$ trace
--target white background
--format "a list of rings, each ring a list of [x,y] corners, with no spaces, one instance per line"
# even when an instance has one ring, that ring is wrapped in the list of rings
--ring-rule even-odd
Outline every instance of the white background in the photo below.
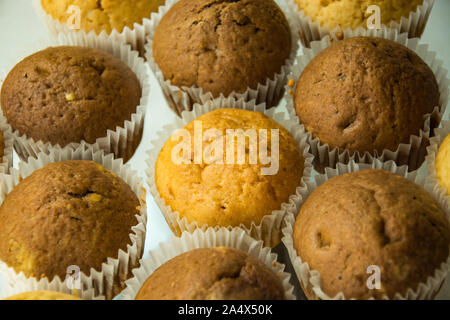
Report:
[[[4,66],[9,65],[20,55],[34,44],[46,39],[47,33],[43,23],[37,15],[32,4],[32,0],[0,0],[0,69]],[[151,107],[147,114],[142,141],[134,156],[130,161],[132,167],[145,179],[145,170],[146,152],[151,146],[151,140],[155,138],[155,134],[164,125],[171,122],[174,118],[173,113],[168,108],[156,79],[152,75],[151,82]],[[444,61],[444,66],[448,70],[450,66],[450,0],[436,0],[426,30],[420,42],[429,44],[430,49],[437,52],[438,58]],[[148,226],[145,251],[156,249],[159,243],[169,239],[171,232],[152,198],[148,196],[147,200],[148,208]],[[445,297],[450,298],[450,281],[447,282]],[[279,107],[284,109],[284,100]],[[2,281],[0,277],[0,290],[2,285]],[[447,118],[450,111],[447,110]]]

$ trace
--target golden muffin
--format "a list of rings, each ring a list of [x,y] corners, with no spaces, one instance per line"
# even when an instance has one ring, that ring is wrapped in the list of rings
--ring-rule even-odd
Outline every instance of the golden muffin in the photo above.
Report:
[[[402,17],[409,17],[410,12],[416,11],[418,5],[422,4],[424,0],[342,0],[338,1],[334,0],[294,0],[297,4],[299,9],[304,11],[306,15],[310,17],[314,21],[318,21],[322,25],[328,25],[331,30],[338,26],[344,29],[348,27],[354,29],[361,26],[367,29],[367,20],[373,13],[366,13],[368,7],[372,5],[376,5],[380,7],[381,20],[381,24],[389,25],[391,21],[400,22]]]
[[[7,195],[0,207],[0,259],[18,273],[23,272],[26,277],[46,278],[50,281],[58,275],[63,281],[66,277],[69,266],[78,266],[81,272],[89,276],[91,268],[99,271],[108,258],[117,258],[119,249],[126,251],[130,241],[131,228],[136,225],[139,212],[139,200],[128,184],[114,173],[91,161],[74,160],[47,164],[24,179]],[[121,287],[124,283],[118,283],[113,285]]]
[[[281,204],[288,201],[290,195],[294,194],[301,181],[304,168],[304,159],[298,144],[286,129],[262,113],[236,109],[225,108],[210,112],[199,117],[187,125],[182,131],[193,138],[186,143],[180,140],[178,135],[181,131],[176,132],[164,145],[157,159],[155,169],[155,181],[158,192],[168,206],[180,214],[180,218],[186,218],[190,223],[195,222],[200,226],[219,226],[223,227],[244,225],[249,228],[252,223],[258,225],[263,217],[271,214],[273,210],[281,210]],[[226,147],[227,131],[240,129],[251,134],[253,130],[255,142],[265,137],[259,130],[266,133],[269,153],[273,160],[270,164],[262,164],[263,159],[253,147],[258,147],[246,138],[239,148]],[[194,156],[195,147],[194,128],[197,128],[197,133],[203,133],[203,142],[196,153],[206,155],[199,159]],[[185,151],[191,148],[191,152],[185,152],[186,161],[180,162],[172,157],[181,155],[180,144],[186,144]],[[271,151],[272,141],[272,133],[279,143],[277,160],[277,149]],[[231,131],[229,131],[229,141],[239,141],[235,138],[231,139]],[[223,145],[222,152],[213,146]],[[241,155],[241,164],[237,163]],[[173,231],[179,234],[179,229]]]
[[[69,0],[41,0],[42,8],[54,18],[63,23],[70,21],[71,17],[74,13],[69,10],[69,6],[77,6],[80,10],[80,24],[81,29],[87,32],[93,30],[98,34],[105,30],[108,34],[115,30],[121,33],[126,26],[133,31],[135,23],[142,24],[144,18],[150,18],[152,12],[157,12],[159,7],[165,4],[165,0]]]
[[[443,141],[440,146],[436,158],[435,166],[436,168],[436,175],[439,181],[441,186],[445,189],[448,195],[450,195],[450,133]]]
[[[302,205],[294,226],[294,247],[304,263],[308,263],[311,270],[316,270],[320,273],[322,290],[330,297],[342,292],[346,298],[365,299],[372,297],[379,299],[386,295],[392,299],[397,292],[405,296],[408,289],[416,290],[419,284],[425,282],[449,257],[450,231],[448,218],[436,201],[425,189],[407,179],[384,170],[365,170],[335,177],[327,181],[315,189]],[[380,289],[370,289],[367,282],[374,273],[370,267],[379,269]],[[314,298],[311,288],[304,288],[308,298]]]
[[[232,248],[219,247],[215,248],[206,248],[193,250],[177,256],[161,266],[149,276],[136,296],[136,300],[284,300],[285,296],[283,287],[277,275],[263,263],[256,258],[242,251]]]
[[[34,291],[32,292],[27,292],[18,294],[10,297],[4,300],[83,300],[75,296],[61,293],[52,291]]]

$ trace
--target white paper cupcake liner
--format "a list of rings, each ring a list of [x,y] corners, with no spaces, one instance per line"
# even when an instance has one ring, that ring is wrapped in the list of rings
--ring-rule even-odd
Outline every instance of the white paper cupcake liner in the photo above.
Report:
[[[3,134],[4,148],[4,152],[3,157],[0,158],[0,173],[8,174],[10,169],[13,165],[13,160],[14,138],[12,132],[11,126],[7,123],[6,119],[3,115],[1,108],[0,109],[0,130]]]
[[[347,163],[352,160],[356,162],[370,163],[375,159],[383,161],[393,160],[399,165],[408,165],[409,170],[416,170],[422,165],[426,155],[426,148],[429,138],[432,134],[434,128],[438,126],[446,110],[449,100],[449,89],[450,81],[447,76],[447,71],[443,66],[443,61],[436,58],[436,53],[428,50],[428,45],[424,44],[419,44],[419,39],[408,39],[406,33],[398,34],[395,30],[381,31],[370,30],[363,33],[345,32],[344,39],[359,36],[373,36],[382,38],[392,40],[411,49],[423,59],[433,72],[438,83],[440,94],[440,105],[435,107],[433,113],[424,115],[424,125],[419,134],[411,136],[408,144],[404,143],[399,145],[396,151],[384,150],[381,154],[376,151],[372,153],[366,152],[362,153],[356,152],[352,153],[348,150],[340,148],[332,148],[327,144],[322,143],[319,138],[313,138],[312,134],[306,131],[308,143],[311,145],[311,152],[315,157],[314,167],[321,173],[325,167],[330,167],[335,168],[338,163]],[[305,68],[312,59],[323,50],[330,46],[330,37],[328,36],[320,41],[315,41],[311,43],[311,48],[303,48],[303,55],[297,57],[296,63],[288,77],[296,83]],[[299,121],[296,113],[293,96],[297,86],[292,87],[286,86],[286,107],[291,117],[295,118]],[[300,125],[304,128],[304,124]]]
[[[430,191],[438,201],[442,207],[446,210],[450,212],[450,195],[448,195],[446,190],[442,187],[436,175],[436,165],[435,167],[436,157],[437,153],[442,142],[450,132],[450,121],[443,121],[440,128],[435,129],[435,136],[430,139],[430,146],[426,149],[428,150],[428,154],[426,158],[427,164],[427,184],[431,191]]]
[[[309,293],[310,298],[324,300],[344,300],[345,296],[342,292],[333,297],[328,296],[321,288],[321,280],[320,273],[315,270],[311,270],[307,262],[302,260],[298,255],[294,247],[293,238],[293,231],[295,220],[299,210],[290,210],[286,218],[282,241],[287,249],[291,261],[297,276],[303,289]],[[305,201],[310,194],[320,185],[334,177],[347,173],[360,171],[368,169],[381,169],[386,170],[406,178],[424,188],[431,193],[431,189],[427,186],[425,177],[419,177],[417,171],[413,172],[408,172],[407,166],[397,166],[394,161],[382,162],[376,159],[370,164],[359,164],[352,161],[348,164],[338,164],[337,169],[326,168],[325,173],[315,176],[314,180],[309,183],[306,191],[301,194],[302,201]],[[401,300],[405,299],[412,300],[433,299],[441,288],[450,269],[450,255],[433,274],[428,277],[426,282],[419,284],[417,288],[409,288],[406,293],[396,293],[393,298],[395,300]],[[450,223],[450,210],[443,208]],[[382,299],[389,299],[386,295]]]
[[[115,173],[127,183],[140,200],[140,214],[136,215],[137,223],[130,231],[130,241],[125,252],[120,248],[116,257],[109,257],[102,265],[101,270],[90,269],[89,274],[82,272],[80,274],[81,287],[78,291],[82,297],[96,297],[102,295],[109,299],[113,298],[118,288],[122,287],[131,274],[132,269],[138,266],[143,252],[146,234],[147,213],[145,199],[145,191],[142,180],[136,172],[131,170],[129,165],[124,165],[122,159],[114,159],[112,154],[105,155],[102,151],[95,152],[91,149],[80,148],[76,150],[66,149],[54,149],[50,156],[40,152],[37,159],[29,158],[28,163],[21,162],[18,169],[11,169],[11,175],[0,175],[0,204],[18,183],[35,171],[50,163],[71,160],[92,160]],[[47,288],[67,293],[69,278],[61,279],[57,276],[52,279],[45,278],[39,279],[32,277],[26,277],[23,272],[17,273],[5,263],[0,260],[0,272],[8,282],[7,286],[16,290],[22,288],[28,290],[34,288]]]
[[[249,228],[241,224],[239,227],[243,229],[251,236],[258,240],[263,240],[266,246],[275,247],[280,241],[282,236],[281,231],[283,219],[287,212],[288,208],[299,208],[301,203],[301,197],[298,196],[306,187],[305,182],[309,180],[311,176],[313,156],[309,153],[309,149],[303,129],[293,120],[285,120],[285,113],[281,112],[276,112],[275,108],[265,110],[265,104],[256,105],[254,101],[246,102],[242,99],[238,100],[231,98],[220,98],[210,101],[203,105],[195,104],[192,111],[184,111],[181,116],[181,119],[177,118],[174,123],[166,126],[156,134],[157,139],[152,142],[152,147],[148,153],[149,159],[147,162],[148,167],[146,171],[148,185],[155,201],[163,214],[170,228],[179,236],[184,231],[192,232],[196,229],[206,230],[210,226],[206,225],[199,226],[196,222],[189,222],[185,217],[181,218],[179,213],[172,211],[171,207],[167,205],[158,192],[155,182],[155,167],[157,158],[161,149],[165,143],[178,129],[182,128],[195,119],[202,115],[217,109],[224,108],[234,108],[260,112],[271,118],[288,130],[295,140],[302,151],[303,156],[305,160],[305,168],[301,182],[297,188],[296,193],[289,197],[289,202],[281,205],[279,210],[275,210],[271,214],[264,216],[257,226],[254,222]],[[217,226],[214,228],[218,229],[221,227]],[[229,229],[234,228],[230,225]]]
[[[191,111],[194,103],[204,103],[219,97],[214,97],[211,92],[204,92],[204,90],[195,86],[189,87],[179,87],[171,84],[170,81],[165,79],[153,56],[153,38],[157,27],[164,15],[178,0],[167,0],[165,6],[159,8],[159,13],[152,17],[149,26],[149,30],[145,47],[145,56],[159,83],[169,106],[179,117],[184,110]],[[279,0],[275,0],[283,11],[289,23],[291,30],[291,39],[292,46],[290,56],[285,62],[280,71],[270,78],[267,79],[265,83],[259,83],[256,89],[249,88],[243,93],[232,92],[228,97],[233,97],[237,99],[243,98],[245,101],[256,100],[257,103],[265,103],[269,106],[274,106],[282,97],[285,84],[299,47],[298,36],[298,27],[292,15],[283,3]],[[221,93],[220,97],[224,97]]]
[[[76,30],[72,29],[65,23],[60,22],[58,19],[55,19],[42,8],[41,0],[33,0],[33,5],[38,15],[44,23],[49,33],[54,36],[60,33],[79,33],[82,37],[99,35],[99,36],[110,39],[116,43],[131,45],[132,49],[139,51],[142,56],[144,52],[145,39],[148,32],[150,21],[153,13],[149,14],[149,18],[144,18],[141,23],[134,23],[132,30],[127,25],[121,33],[114,29],[109,35],[105,30],[98,34],[94,31],[87,32],[83,30]]]
[[[216,230],[210,228],[206,230],[196,230],[192,233],[184,232],[179,239],[173,235],[168,243],[161,243],[159,249],[149,252],[149,258],[141,260],[139,268],[133,270],[134,277],[126,281],[127,287],[122,294],[124,300],[134,300],[139,291],[144,283],[151,274],[162,265],[171,259],[186,252],[200,248],[229,247],[237,249],[247,253],[257,258],[273,271],[279,277],[285,293],[286,300],[295,300],[293,293],[293,287],[290,283],[290,274],[284,272],[285,266],[277,261],[277,255],[271,252],[270,248],[264,247],[262,241],[258,241],[248,236],[244,230],[238,229],[230,230],[223,228]]]
[[[140,58],[137,51],[132,51],[129,45],[121,44],[106,37],[93,34],[88,35],[80,33],[64,34],[60,33],[55,37],[51,37],[49,41],[41,41],[35,44],[33,48],[28,48],[25,52],[7,65],[4,70],[0,75],[0,79],[4,80],[9,72],[15,65],[26,57],[33,53],[44,49],[50,46],[79,46],[100,49],[110,53],[119,58],[130,67],[137,77],[141,86],[142,94],[139,105],[136,108],[136,112],[132,114],[130,119],[126,119],[121,127],[118,127],[114,130],[108,130],[105,137],[98,138],[94,144],[83,143],[96,150],[103,150],[107,153],[113,153],[116,158],[124,158],[126,162],[133,154],[140,142],[143,131],[145,115],[150,105],[150,70],[143,58]],[[16,129],[13,133],[16,152],[25,161],[29,156],[36,157],[39,152],[43,152],[49,154],[54,147],[59,147],[47,142],[41,141],[34,141],[34,139],[20,134]],[[70,149],[74,150],[80,146],[83,142],[67,144],[63,149]]]
[[[368,30],[367,28],[361,26],[355,29],[352,29],[348,27],[343,30],[340,26],[330,29],[328,25],[320,25],[320,21],[313,21],[311,17],[307,16],[303,10],[299,10],[298,6],[295,2],[295,0],[286,0],[288,7],[296,18],[299,25],[300,33],[300,39],[303,45],[308,48],[310,47],[312,41],[320,40],[326,36],[329,35],[336,39],[341,38],[343,33],[354,32],[364,32]],[[380,30],[387,31],[396,31],[400,33],[407,33],[409,38],[420,38],[425,28],[435,0],[424,0],[422,5],[417,6],[416,11],[410,12],[409,17],[402,17],[400,23],[395,21],[391,21],[388,26],[382,25]]]

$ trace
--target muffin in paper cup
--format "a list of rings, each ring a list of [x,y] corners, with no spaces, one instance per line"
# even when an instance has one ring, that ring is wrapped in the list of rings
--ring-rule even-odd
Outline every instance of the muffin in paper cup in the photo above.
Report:
[[[430,139],[430,146],[426,149],[428,150],[428,154],[426,158],[427,166],[427,184],[431,191],[430,191],[438,201],[445,210],[450,211],[450,196],[447,192],[441,185],[436,175],[436,157],[440,146],[443,141],[450,133],[450,121],[443,121],[441,127],[435,129],[435,136]]]
[[[170,80],[165,79],[153,56],[153,40],[156,29],[159,23],[163,17],[178,0],[167,0],[165,6],[159,8],[159,12],[153,16],[149,24],[145,48],[145,56],[161,87],[164,95],[169,106],[174,113],[180,117],[182,112],[186,110],[190,111],[195,103],[203,103],[216,98],[227,98],[222,94],[215,98],[211,92],[206,92],[201,88],[195,86],[191,87],[179,87],[171,84]],[[233,97],[237,99],[245,99],[245,101],[256,100],[257,103],[265,103],[269,106],[276,106],[282,97],[287,77],[294,62],[296,54],[299,48],[298,37],[298,26],[285,4],[279,0],[275,0],[285,15],[291,30],[291,52],[289,57],[281,68],[281,70],[272,77],[267,79],[265,83],[259,83],[256,89],[249,88],[243,93],[232,92],[228,97]]]
[[[1,69],[0,79],[4,80],[11,69],[18,63],[31,54],[45,49],[49,47],[62,46],[76,46],[99,49],[109,53],[123,61],[135,74],[140,84],[142,93],[139,104],[134,112],[129,119],[125,119],[123,125],[112,130],[107,130],[106,136],[97,138],[95,143],[92,144],[84,143],[95,150],[103,150],[107,153],[113,153],[116,158],[123,158],[126,162],[131,158],[140,143],[143,132],[145,115],[150,105],[150,69],[143,59],[139,57],[138,52],[131,50],[130,46],[119,43],[104,36],[97,36],[93,34],[86,35],[81,33],[76,33],[64,34],[60,33],[54,37],[50,37],[50,40],[37,42],[33,47],[29,48],[14,60],[9,62],[7,67]],[[41,141],[35,141],[32,137],[28,137],[20,134],[18,130],[13,129],[14,145],[16,151],[22,160],[26,160],[30,156],[36,157],[39,152],[43,152],[48,154],[56,147],[61,147],[58,145],[53,145],[49,142]],[[70,143],[62,148],[75,150],[83,141],[77,143]]]
[[[149,251],[149,258],[140,260],[140,267],[133,270],[134,277],[126,281],[127,288],[121,293],[124,300],[134,300],[139,291],[144,283],[151,274],[162,265],[171,259],[186,252],[200,248],[229,247],[237,249],[256,257],[274,272],[280,279],[287,300],[296,300],[293,291],[293,287],[290,283],[290,274],[284,271],[285,266],[277,261],[277,255],[273,253],[270,248],[264,246],[262,241],[258,241],[252,238],[243,230],[238,228],[231,230],[225,228],[215,229],[209,228],[205,230],[196,229],[193,233],[183,232],[180,238],[174,236],[166,243],[161,243],[158,250]]]
[[[260,112],[272,119],[285,128],[292,136],[301,150],[303,158],[305,159],[303,176],[295,194],[290,195],[288,203],[283,203],[279,210],[274,210],[271,214],[264,216],[258,225],[253,222],[249,228],[242,224],[238,227],[245,230],[249,235],[258,240],[262,240],[265,246],[275,247],[281,240],[281,231],[283,219],[287,212],[288,208],[299,208],[301,203],[301,192],[307,188],[305,182],[311,178],[313,156],[309,152],[309,148],[302,128],[292,120],[286,120],[284,112],[277,112],[275,108],[266,109],[265,104],[256,105],[255,101],[246,102],[242,99],[237,100],[231,97],[226,99],[220,98],[210,101],[203,105],[195,104],[192,111],[183,111],[181,120],[177,118],[175,122],[164,127],[163,130],[157,133],[157,139],[152,142],[152,148],[148,151],[147,170],[146,169],[147,182],[151,193],[172,231],[179,237],[184,231],[192,232],[196,229],[206,230],[209,226],[205,224],[201,225],[194,221],[190,223],[185,216],[182,219],[178,212],[174,212],[161,196],[157,188],[155,180],[155,168],[157,159],[160,152],[165,143],[175,132],[200,116],[221,108],[229,108]],[[230,225],[227,229],[234,229]],[[215,229],[221,228],[216,225]]]
[[[285,226],[283,229],[283,237],[282,241],[287,249],[290,260],[303,290],[308,293],[309,297],[315,300],[344,300],[346,298],[342,292],[337,294],[333,297],[328,296],[322,289],[320,273],[316,270],[311,270],[307,261],[303,261],[295,249],[293,240],[294,226],[298,210],[290,210],[285,219]],[[348,164],[338,164],[336,169],[326,168],[325,173],[317,175],[308,185],[307,190],[301,194],[304,202],[313,191],[319,186],[334,177],[348,173],[362,171],[368,169],[380,169],[388,171],[400,176],[404,177],[422,187],[427,191],[432,194],[430,189],[426,184],[426,179],[423,177],[419,177],[418,172],[408,172],[407,166],[398,166],[392,161],[382,162],[375,159],[371,164],[357,163],[352,161]],[[428,277],[426,283],[420,283],[417,288],[409,288],[406,292],[400,293],[396,293],[393,298],[395,300],[414,300],[431,299],[435,298],[445,281],[447,275],[450,270],[450,255],[432,275]],[[450,212],[447,208],[443,208],[448,221],[450,221]],[[389,300],[388,295],[383,295],[383,299]]]
[[[357,162],[370,163],[375,159],[382,161],[394,160],[398,165],[407,165],[410,171],[419,169],[424,162],[429,139],[433,134],[434,128],[438,127],[445,113],[449,100],[449,90],[450,81],[447,75],[447,71],[443,66],[443,61],[436,58],[436,53],[428,50],[428,45],[419,43],[419,38],[409,39],[406,33],[399,34],[396,30],[378,31],[373,30],[353,32],[349,31],[344,33],[344,39],[360,36],[366,36],[379,37],[394,41],[414,51],[432,70],[437,82],[440,94],[439,105],[435,107],[432,113],[424,115],[424,124],[418,135],[411,135],[409,144],[401,143],[395,151],[385,149],[381,154],[375,149],[373,153],[367,152],[361,153],[357,151],[352,153],[348,150],[337,147],[333,148],[326,144],[322,143],[318,137],[314,138],[311,133],[307,131],[297,116],[294,101],[294,95],[298,79],[309,62],[323,50],[329,47],[334,40],[328,36],[319,41],[311,42],[311,48],[303,48],[303,54],[297,57],[296,63],[288,77],[290,79],[286,89],[286,107],[291,117],[297,119],[306,132],[311,149],[311,153],[315,156],[314,166],[317,171],[322,172],[327,167],[335,168],[338,163],[347,163],[353,160]]]
[[[339,26],[332,29],[327,25],[321,25],[319,21],[313,21],[311,17],[306,15],[304,11],[300,10],[295,0],[286,0],[288,6],[292,13],[296,16],[300,31],[300,39],[304,47],[310,48],[313,41],[320,40],[328,35],[341,40],[343,33],[354,32],[364,32],[370,30],[365,27],[361,26],[355,29],[348,27],[343,29]],[[402,17],[400,23],[396,21],[391,21],[387,26],[383,24],[381,26],[381,30],[386,31],[394,30],[400,33],[407,33],[409,38],[420,38],[424,30],[434,4],[434,0],[423,0],[422,4],[417,6],[416,10],[409,13],[407,17]]]
[[[0,162],[0,173],[8,174],[13,165],[13,160],[14,138],[12,132],[11,126],[7,122],[6,118],[3,115],[2,111],[0,109],[0,130],[2,135],[3,145],[3,156]]]
[[[142,56],[144,52],[145,39],[148,32],[149,24],[152,16],[154,12],[149,13],[148,17],[143,19],[141,23],[134,23],[132,30],[127,26],[120,32],[114,29],[109,33],[102,31],[99,35],[110,39],[115,42],[123,44],[127,44],[131,45],[132,49],[139,51]],[[56,35],[59,33],[68,33],[75,32],[79,33],[83,36],[91,35],[96,35],[94,30],[87,32],[81,29],[80,30],[76,30],[64,23],[52,17],[52,15],[46,12],[42,5],[41,0],[33,0],[33,5],[38,15],[44,23],[48,31],[52,35]]]
[[[145,198],[146,190],[143,185],[143,181],[136,172],[131,170],[129,165],[124,165],[122,159],[114,159],[112,154],[105,155],[103,151],[94,151],[83,146],[75,150],[69,149],[54,149],[50,155],[39,153],[37,159],[30,157],[27,162],[21,162],[18,169],[12,169],[10,175],[2,175],[0,186],[0,203],[4,201],[5,197],[18,185],[20,181],[39,169],[50,163],[72,160],[91,160],[101,165],[121,178],[128,184],[139,200],[140,204],[139,214],[135,216],[138,223],[129,231],[129,241],[126,251],[118,250],[117,256],[107,258],[100,270],[90,269],[89,274],[79,272],[80,289],[77,291],[80,297],[91,298],[102,296],[111,299],[120,292],[125,285],[125,281],[131,276],[132,269],[138,266],[139,260],[142,256],[145,242],[147,217]],[[26,277],[23,272],[18,273],[4,262],[0,260],[0,271],[7,283],[8,292],[17,292],[41,290],[53,290],[61,292],[71,292],[70,288],[74,288],[74,278],[67,276],[64,280],[57,276],[52,279],[46,278],[38,279],[34,277]]]

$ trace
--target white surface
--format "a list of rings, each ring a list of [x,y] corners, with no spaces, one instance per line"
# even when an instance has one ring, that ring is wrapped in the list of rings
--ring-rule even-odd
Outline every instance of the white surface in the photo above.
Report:
[[[0,0],[0,69],[5,61],[10,61],[18,54],[24,51],[29,44],[47,38],[47,33],[45,27],[36,14],[32,5],[32,0]],[[151,97],[152,105],[147,114],[142,141],[134,156],[130,161],[132,168],[145,178],[145,169],[146,151],[150,149],[151,141],[155,137],[155,133],[164,125],[171,122],[175,117],[169,109],[156,80],[152,75],[151,84]],[[450,0],[437,0],[421,42],[429,44],[431,50],[436,51],[439,59],[444,60],[444,65],[447,71],[450,67]],[[148,227],[145,251],[156,249],[160,242],[166,241],[172,235],[163,217],[152,198],[148,195],[147,199],[148,211]],[[284,108],[284,101],[282,101],[280,108]],[[0,277],[0,289],[3,283]],[[447,119],[449,114],[449,109],[446,114]]]

